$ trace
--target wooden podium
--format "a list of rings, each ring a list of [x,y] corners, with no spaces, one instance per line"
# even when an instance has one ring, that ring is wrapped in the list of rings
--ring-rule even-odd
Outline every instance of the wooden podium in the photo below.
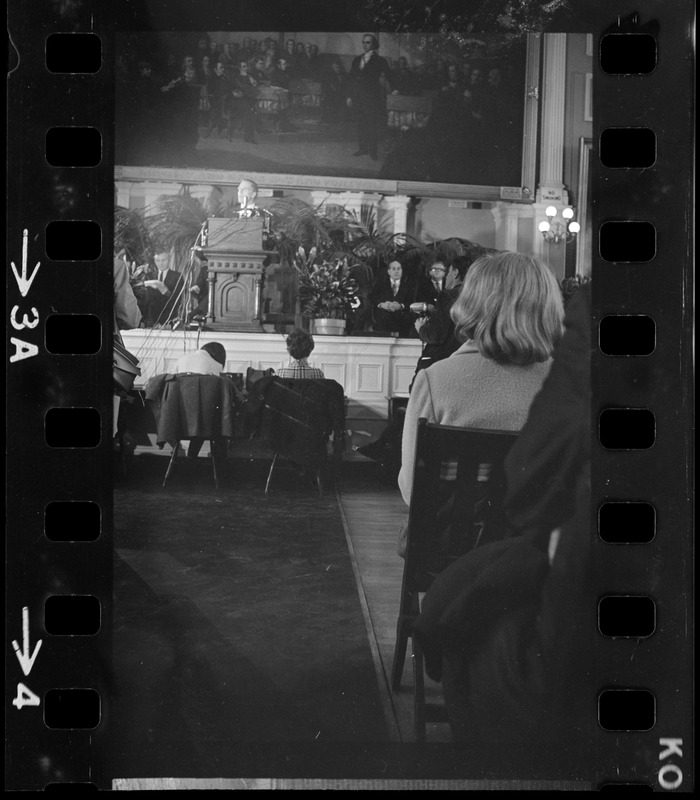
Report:
[[[201,248],[208,261],[208,300],[207,328],[214,330],[243,331],[262,331],[262,292],[264,277],[264,260],[268,254],[263,251],[263,218],[212,218],[207,221],[206,245]]]

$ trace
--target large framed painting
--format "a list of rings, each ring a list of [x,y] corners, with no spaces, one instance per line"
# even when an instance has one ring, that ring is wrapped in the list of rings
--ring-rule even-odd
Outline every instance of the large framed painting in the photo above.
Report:
[[[468,39],[425,33],[306,32],[305,31],[123,32],[117,35],[115,160],[118,167],[197,169],[266,175],[266,183],[280,187],[346,189],[492,199],[528,199],[533,184],[537,115],[537,68],[540,47],[537,34],[514,40],[496,36]]]

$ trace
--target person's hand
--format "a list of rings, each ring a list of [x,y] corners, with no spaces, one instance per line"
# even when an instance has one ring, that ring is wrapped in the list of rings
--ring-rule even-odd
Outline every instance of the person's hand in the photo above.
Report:
[[[392,312],[396,312],[401,310],[402,306],[399,302],[395,301],[391,301],[389,304],[390,309]]]
[[[233,90],[232,94],[233,94],[234,97],[239,98],[243,97],[243,92],[239,90]]]
[[[421,329],[425,323],[426,323],[427,319],[426,317],[420,317],[415,320],[414,325],[415,328],[418,333]]]
[[[390,93],[393,95],[397,95],[399,94],[399,90],[395,89]]]
[[[346,104],[348,108],[351,108],[352,106],[352,100],[349,96],[346,101]]]

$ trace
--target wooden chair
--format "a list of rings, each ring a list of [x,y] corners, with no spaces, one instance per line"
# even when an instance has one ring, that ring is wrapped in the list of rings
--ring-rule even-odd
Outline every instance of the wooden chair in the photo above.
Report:
[[[428,590],[437,574],[460,556],[479,545],[502,537],[506,527],[502,504],[506,486],[503,461],[518,435],[512,432],[453,427],[429,423],[424,418],[419,420],[413,481],[397,630],[391,677],[392,691],[400,689],[408,640],[412,641],[414,724],[416,741],[425,741],[427,722],[448,722],[445,706],[426,703],[423,656],[418,643],[411,634],[413,622],[420,612],[420,596]]]

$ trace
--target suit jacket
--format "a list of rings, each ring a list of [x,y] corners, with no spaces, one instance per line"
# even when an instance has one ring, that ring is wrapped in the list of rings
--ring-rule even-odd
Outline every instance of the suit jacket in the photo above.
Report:
[[[374,287],[369,298],[372,308],[373,329],[377,331],[397,332],[402,336],[406,336],[410,327],[410,315],[409,306],[412,301],[413,291],[408,281],[402,277],[396,296],[393,292],[391,282],[387,276],[382,276]],[[389,311],[377,308],[378,304],[387,301],[395,301],[400,303],[405,307],[399,311]]]
[[[240,103],[245,103],[248,107],[252,107],[258,96],[258,89],[254,84],[254,80],[249,74],[244,76],[239,73],[233,77],[232,84],[233,90],[237,90],[243,93],[243,98],[235,98]]]
[[[429,316],[419,332],[419,337],[425,344],[420,358],[424,365],[434,363],[448,357],[460,347],[460,343],[454,336],[455,325],[450,315],[450,310],[461,290],[461,284],[438,293],[434,311]]]
[[[184,286],[184,279],[183,274],[175,270],[167,269],[164,273],[163,282],[170,293],[166,300],[163,310],[160,316],[160,322],[166,322],[173,315],[175,308],[183,299],[183,295],[182,290]]]
[[[353,102],[357,103],[360,111],[364,109],[383,113],[385,109],[385,98],[383,89],[379,78],[384,77],[393,88],[393,80],[391,71],[387,62],[384,58],[374,53],[364,67],[360,68],[362,61],[362,56],[358,56],[353,60],[349,74],[349,86]]]

